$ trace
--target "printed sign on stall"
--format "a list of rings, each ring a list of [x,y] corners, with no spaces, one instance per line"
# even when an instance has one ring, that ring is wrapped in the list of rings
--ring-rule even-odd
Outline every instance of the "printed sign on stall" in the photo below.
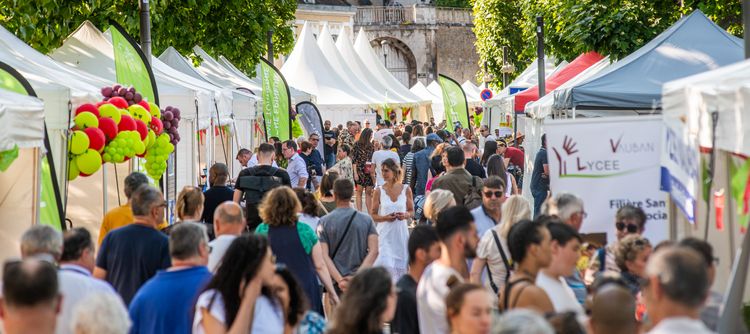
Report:
[[[638,116],[634,117],[612,117],[592,119],[560,120],[545,122],[545,130],[547,134],[549,168],[552,193],[569,192],[580,196],[583,200],[587,215],[581,229],[581,233],[606,233],[609,242],[615,241],[615,215],[618,209],[625,205],[633,205],[643,209],[647,217],[645,236],[654,244],[666,239],[668,235],[668,224],[666,194],[660,190],[661,140],[663,125],[659,117]]]

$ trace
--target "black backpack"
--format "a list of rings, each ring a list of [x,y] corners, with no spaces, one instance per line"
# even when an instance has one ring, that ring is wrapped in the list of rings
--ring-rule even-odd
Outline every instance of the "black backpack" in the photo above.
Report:
[[[272,189],[283,185],[281,177],[275,176],[279,169],[272,166],[272,170],[268,173],[264,172],[258,173],[256,175],[239,177],[236,188],[244,192],[243,193],[248,222],[251,228],[255,225],[260,222],[257,212],[257,207],[265,194]]]

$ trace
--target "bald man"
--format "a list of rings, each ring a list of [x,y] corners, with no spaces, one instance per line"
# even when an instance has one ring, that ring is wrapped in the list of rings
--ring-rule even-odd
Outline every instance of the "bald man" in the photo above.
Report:
[[[210,252],[208,264],[208,268],[211,272],[215,272],[226,251],[235,238],[241,234],[246,230],[246,222],[244,217],[242,208],[236,203],[231,201],[227,201],[219,205],[214,212],[213,221],[213,226],[216,238],[209,243],[210,248]]]
[[[599,288],[593,299],[592,311],[590,317],[588,325],[588,333],[595,334],[634,334],[639,332],[639,326],[635,318],[635,300],[629,290],[618,284],[610,283]]]

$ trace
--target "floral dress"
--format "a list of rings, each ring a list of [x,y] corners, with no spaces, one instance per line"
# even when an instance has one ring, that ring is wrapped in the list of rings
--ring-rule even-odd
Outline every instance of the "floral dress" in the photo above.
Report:
[[[371,161],[374,151],[374,146],[370,144],[368,145],[363,145],[357,142],[354,146],[352,154],[353,163],[359,177],[359,179],[354,183],[363,187],[373,187],[374,183],[372,178],[370,174],[366,174],[364,171],[366,163]],[[375,168],[373,165],[371,168]]]

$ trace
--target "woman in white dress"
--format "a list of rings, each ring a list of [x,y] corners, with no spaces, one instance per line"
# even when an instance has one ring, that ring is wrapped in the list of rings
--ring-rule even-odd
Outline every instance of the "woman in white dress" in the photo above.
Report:
[[[414,215],[414,206],[412,192],[409,186],[401,183],[401,172],[398,162],[393,159],[386,159],[382,164],[381,171],[385,183],[373,192],[372,207],[369,212],[375,222],[379,238],[379,256],[373,265],[385,267],[391,274],[392,278],[395,282],[403,275],[407,273],[408,261],[408,240],[409,236],[408,223]]]

